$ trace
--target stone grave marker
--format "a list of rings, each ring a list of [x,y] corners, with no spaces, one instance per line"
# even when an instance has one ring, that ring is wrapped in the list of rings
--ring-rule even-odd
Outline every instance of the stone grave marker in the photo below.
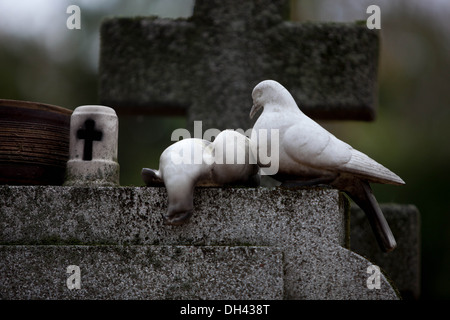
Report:
[[[421,247],[420,230],[421,226],[419,210],[413,205],[387,204],[381,204],[381,208],[388,222],[391,226],[399,247],[389,254],[384,253],[378,250],[375,240],[367,236],[370,232],[370,227],[364,214],[359,208],[355,207],[351,209],[350,228],[351,232],[350,236],[351,242],[350,246],[351,250],[371,260],[388,274],[394,282],[403,299],[419,299],[421,290],[421,266],[420,255]]]
[[[251,103],[251,91],[256,84],[265,79],[273,79],[285,85],[304,112],[315,119],[354,120],[374,120],[376,112],[376,87],[379,46],[379,32],[375,29],[369,30],[365,23],[295,23],[287,21],[289,14],[289,1],[280,0],[246,1],[197,0],[191,18],[185,19],[163,19],[156,17],[114,18],[106,20],[101,28],[100,99],[123,114],[137,113],[151,115],[174,114],[186,114],[190,131],[194,120],[203,120],[203,128],[250,128],[252,124],[248,116]],[[405,274],[404,268],[420,269],[420,254],[418,236],[415,232],[407,242],[412,246],[402,247],[402,251],[414,255],[413,266],[393,262],[388,255],[365,255],[381,265],[398,266],[393,275]],[[359,230],[364,226],[352,224],[352,243],[357,253],[363,246],[355,244],[362,242],[374,243],[371,235]],[[405,293],[412,291],[417,298],[420,273],[414,272],[409,282],[401,277],[402,289]],[[403,218],[396,218],[395,211],[385,207],[390,216],[390,225],[405,223]],[[411,228],[420,233],[416,219],[410,219]],[[128,81],[124,82],[122,75],[127,75]],[[371,250],[376,251],[375,245]]]
[[[303,112],[315,118],[372,120],[375,114],[375,95],[379,39],[377,31],[367,29],[366,24],[308,23],[303,24],[286,21],[289,12],[288,1],[278,0],[243,1],[239,0],[197,0],[191,17],[187,19],[163,19],[155,17],[115,18],[106,20],[101,27],[100,90],[101,103],[111,106],[120,114],[187,114],[188,124],[201,119],[204,128],[231,129],[241,128],[245,130],[253,126],[248,116],[251,105],[251,91],[256,84],[265,79],[273,79],[287,87],[302,107]]]
[[[347,249],[349,238],[345,200],[337,190],[318,188],[311,189],[255,188],[200,188],[195,191],[195,211],[189,224],[181,226],[165,226],[162,217],[167,209],[167,195],[164,188],[148,187],[96,187],[0,186],[0,296],[5,299],[245,299],[262,300],[295,299],[398,299],[397,293],[383,273],[375,274],[380,289],[370,289],[370,275],[366,272],[372,263],[361,256]],[[70,266],[80,267],[80,289],[70,289],[67,282],[71,276],[66,270]]]
[[[95,105],[77,107],[72,114],[70,124],[70,143],[69,150],[70,158],[67,164],[66,177],[65,186],[83,185],[112,186],[119,185],[119,165],[117,161],[118,145],[118,119],[115,111],[110,107]]]
[[[91,184],[61,186],[27,187],[0,186],[0,274],[0,297],[14,299],[346,299],[398,299],[399,295],[389,276],[364,257],[350,250],[350,221],[348,201],[337,190],[324,188],[295,189],[275,188],[198,188],[194,196],[194,213],[190,222],[182,226],[164,226],[162,216],[167,208],[167,194],[163,187],[114,187]],[[270,78],[286,85],[308,114],[317,118],[370,120],[374,117],[378,34],[360,24],[296,24],[286,21],[288,1],[276,0],[240,1],[196,0],[193,17],[187,19],[131,18],[109,19],[101,26],[100,101],[119,113],[161,114],[186,113],[189,121],[202,120],[204,128],[250,128],[251,89],[259,81]],[[105,139],[105,130],[96,119],[85,118],[75,127],[76,153],[71,155],[69,162],[93,165],[96,158],[96,144]],[[79,266],[80,274],[67,275],[68,266]],[[69,284],[72,277],[79,276],[79,289]]]

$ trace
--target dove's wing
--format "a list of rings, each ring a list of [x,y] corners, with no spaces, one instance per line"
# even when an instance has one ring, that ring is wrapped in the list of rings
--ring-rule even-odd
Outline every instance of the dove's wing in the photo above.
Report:
[[[284,150],[286,154],[296,162],[313,167],[327,169],[335,169],[344,165],[350,161],[352,154],[352,147],[340,140],[320,126],[315,123],[309,122],[304,122],[291,126],[285,132],[282,139],[281,146]]]
[[[285,133],[283,138],[282,145],[286,154],[290,156],[296,162],[313,167],[327,169],[334,171],[345,172],[359,176],[372,182],[395,184],[404,184],[403,180],[391,171],[366,155],[340,140],[319,125],[313,122],[307,121],[300,124],[291,126]]]
[[[365,154],[357,150],[352,149],[352,156],[350,160],[346,163],[340,167],[340,170],[352,173],[367,179],[372,182],[391,184],[402,185],[406,183],[397,175]]]

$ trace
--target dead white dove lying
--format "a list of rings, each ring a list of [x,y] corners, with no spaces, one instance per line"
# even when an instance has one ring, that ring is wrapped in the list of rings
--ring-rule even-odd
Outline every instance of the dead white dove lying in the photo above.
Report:
[[[242,184],[255,186],[259,185],[259,168],[250,151],[251,142],[249,138],[235,131],[226,130],[219,133],[213,142],[202,139],[192,138],[180,140],[164,150],[160,157],[159,170],[143,168],[141,175],[147,186],[165,186],[168,194],[168,209],[164,219],[165,224],[174,225],[180,225],[188,221],[194,211],[193,199],[195,186],[214,186],[237,185]]]
[[[365,212],[381,249],[386,252],[393,250],[396,246],[396,241],[375,198],[369,183],[378,183],[398,185],[404,184],[403,180],[398,176],[366,155],[353,148],[348,144],[338,139],[302,112],[297,105],[292,96],[281,84],[272,80],[267,80],[259,83],[252,92],[253,104],[250,114],[251,119],[259,109],[263,107],[263,112],[256,121],[252,133],[252,141],[257,145],[258,153],[260,149],[271,150],[270,143],[279,143],[279,164],[278,173],[273,177],[287,185],[294,181],[296,185],[305,185],[326,184],[343,191]],[[278,129],[279,141],[270,141],[270,129]],[[267,129],[269,136],[266,143],[261,137],[261,129]]]

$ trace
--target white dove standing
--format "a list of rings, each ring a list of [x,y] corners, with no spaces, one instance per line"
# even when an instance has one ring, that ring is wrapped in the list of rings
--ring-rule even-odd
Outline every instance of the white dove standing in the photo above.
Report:
[[[403,180],[392,172],[366,155],[356,150],[346,143],[338,139],[301,111],[290,93],[278,82],[271,80],[266,80],[259,83],[252,92],[253,104],[250,114],[251,119],[259,109],[264,108],[253,128],[252,139],[257,146],[259,155],[260,150],[271,150],[270,129],[279,129],[279,170],[273,177],[287,185],[291,183],[298,185],[326,184],[346,192],[366,214],[373,230],[378,243],[383,251],[388,252],[396,248],[396,241],[370,187],[370,182],[398,185],[406,184]],[[269,139],[261,139],[262,132],[268,133]]]

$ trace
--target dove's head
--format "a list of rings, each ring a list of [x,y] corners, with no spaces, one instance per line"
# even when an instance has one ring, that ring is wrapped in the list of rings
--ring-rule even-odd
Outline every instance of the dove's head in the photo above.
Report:
[[[279,83],[273,80],[265,80],[256,85],[252,92],[253,105],[250,114],[250,118],[254,118],[253,117],[259,109],[263,108],[268,105],[289,106],[293,103],[296,105],[294,100],[290,93]]]

